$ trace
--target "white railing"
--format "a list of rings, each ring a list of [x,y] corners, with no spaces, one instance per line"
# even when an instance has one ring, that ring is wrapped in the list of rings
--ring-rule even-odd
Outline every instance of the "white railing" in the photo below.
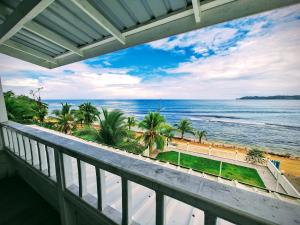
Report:
[[[275,178],[277,182],[276,187],[276,191],[278,191],[279,185],[285,190],[287,194],[292,195],[290,196],[300,197],[300,195],[298,191],[295,188],[281,172],[281,171],[277,169],[275,165],[269,160],[268,159],[267,166],[268,168]]]
[[[167,199],[172,198],[203,211],[204,215],[204,225],[216,224],[218,217],[237,224],[299,224],[300,205],[287,202],[243,190],[196,176],[188,174],[147,161],[135,158],[125,154],[120,154],[70,139],[48,132],[11,122],[0,123],[1,136],[8,154],[16,158],[16,162],[23,163],[48,179],[57,187],[61,215],[64,224],[71,224],[66,204],[70,202],[74,205],[87,210],[86,214],[98,218],[108,224],[136,224],[132,216],[134,193],[132,189],[132,184],[137,184],[149,189],[155,193],[155,224],[160,225],[165,224],[167,211]],[[105,173],[110,173],[120,177],[121,187],[121,212],[108,207],[106,203],[106,195],[104,181]],[[94,176],[96,187],[91,186],[90,179],[86,176]],[[96,197],[89,194],[94,187],[96,191]]]

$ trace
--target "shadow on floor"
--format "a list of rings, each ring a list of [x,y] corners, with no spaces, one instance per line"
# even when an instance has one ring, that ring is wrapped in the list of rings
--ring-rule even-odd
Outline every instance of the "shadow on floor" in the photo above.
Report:
[[[20,177],[16,176],[11,178],[7,178],[0,180],[0,225],[60,225],[60,218],[59,213],[40,196],[24,181]]]

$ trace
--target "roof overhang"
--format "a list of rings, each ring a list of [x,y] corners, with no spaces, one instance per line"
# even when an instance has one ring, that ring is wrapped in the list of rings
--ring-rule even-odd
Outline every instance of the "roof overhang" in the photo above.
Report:
[[[47,68],[53,68],[112,52],[133,46],[220,23],[293,4],[300,3],[300,0],[179,0],[175,1],[157,0],[136,1],[124,0],[120,1],[74,0],[10,0],[0,4],[0,52]]]

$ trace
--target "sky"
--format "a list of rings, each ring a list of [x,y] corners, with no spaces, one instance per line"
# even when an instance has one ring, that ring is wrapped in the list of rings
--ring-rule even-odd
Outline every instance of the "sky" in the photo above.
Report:
[[[0,72],[4,91],[12,90],[17,94],[24,94],[28,95],[30,90],[42,87],[41,97],[45,99],[198,99],[234,99],[238,97],[250,95],[275,95],[280,94],[287,95],[300,94],[300,4],[289,7],[275,10],[193,31],[97,57],[50,70],[4,55],[0,53]]]

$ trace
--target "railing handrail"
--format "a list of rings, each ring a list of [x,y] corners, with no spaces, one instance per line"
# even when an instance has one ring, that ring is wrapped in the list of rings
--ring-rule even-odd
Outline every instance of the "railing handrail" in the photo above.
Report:
[[[59,135],[9,121],[10,122],[0,123],[0,127],[7,127],[16,131],[20,134],[26,136],[55,149],[55,150],[66,154],[102,169],[149,188],[155,190],[157,194],[164,195],[174,198],[187,204],[205,211],[205,212],[238,224],[299,224],[300,205],[287,202],[230,186],[176,170],[139,159],[114,152],[81,142],[66,138]]]

